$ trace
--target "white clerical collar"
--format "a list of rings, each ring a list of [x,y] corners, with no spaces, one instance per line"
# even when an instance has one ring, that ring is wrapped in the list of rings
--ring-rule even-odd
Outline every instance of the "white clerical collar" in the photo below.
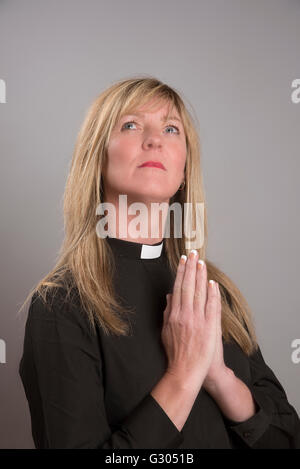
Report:
[[[106,240],[107,239],[110,245],[120,256],[124,257],[130,257],[138,259],[153,259],[161,257],[164,241],[159,242],[152,245],[148,244],[143,244],[118,238],[107,236]]]
[[[150,245],[146,244],[142,244],[141,252],[140,257],[142,259],[149,259],[156,258],[160,257],[163,246],[163,240],[160,244]]]

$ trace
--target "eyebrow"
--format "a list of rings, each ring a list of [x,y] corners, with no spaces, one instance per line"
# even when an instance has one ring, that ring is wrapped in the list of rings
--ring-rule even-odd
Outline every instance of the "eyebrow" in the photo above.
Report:
[[[164,115],[166,116],[162,116],[161,121],[166,122],[164,121],[171,120],[175,120],[181,123],[182,123],[181,119],[175,116],[170,116]],[[129,113],[122,116],[123,117],[129,116],[140,117],[145,117],[145,114],[140,113],[136,112],[137,113]]]

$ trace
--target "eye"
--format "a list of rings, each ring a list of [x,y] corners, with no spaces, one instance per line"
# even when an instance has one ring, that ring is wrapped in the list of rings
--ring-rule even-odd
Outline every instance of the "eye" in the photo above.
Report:
[[[130,124],[137,124],[133,121],[129,121],[125,123],[124,123],[122,127],[122,131],[123,130],[125,126],[125,125]],[[124,129],[126,130],[128,129],[126,128]]]
[[[136,122],[134,121],[127,121],[129,122],[125,122],[122,127],[121,130],[128,130],[128,127],[124,127],[128,124],[136,124]],[[173,125],[169,125],[165,128],[172,128],[172,127],[176,129],[178,134],[180,133],[179,129],[177,129],[179,128]],[[175,132],[170,132],[173,133]],[[170,133],[169,131],[168,133]]]
[[[173,125],[170,125],[166,127],[171,127],[172,129],[172,127],[176,129],[178,134],[180,133],[179,129],[177,129],[179,128]],[[174,133],[173,131],[172,133]]]

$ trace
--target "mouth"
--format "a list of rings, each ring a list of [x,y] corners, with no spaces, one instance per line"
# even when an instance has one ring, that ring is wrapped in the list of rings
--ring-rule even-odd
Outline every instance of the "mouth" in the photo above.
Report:
[[[143,165],[138,166],[139,168],[144,167],[154,167],[159,168],[165,170],[166,170],[163,164],[159,162],[155,161],[148,161],[142,164]]]

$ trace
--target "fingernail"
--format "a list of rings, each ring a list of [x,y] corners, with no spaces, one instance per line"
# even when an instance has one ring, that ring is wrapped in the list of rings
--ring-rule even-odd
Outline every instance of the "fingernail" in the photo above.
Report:
[[[182,256],[181,254],[180,262],[181,264],[185,264],[186,260],[187,260],[187,256],[183,254]]]
[[[209,280],[210,288],[215,290],[215,284],[214,280]]]
[[[201,259],[199,259],[197,265],[197,266],[199,270],[203,270],[204,266],[204,261]]]
[[[193,258],[195,258],[197,254],[197,251],[194,249],[190,251],[190,254],[193,254]]]

